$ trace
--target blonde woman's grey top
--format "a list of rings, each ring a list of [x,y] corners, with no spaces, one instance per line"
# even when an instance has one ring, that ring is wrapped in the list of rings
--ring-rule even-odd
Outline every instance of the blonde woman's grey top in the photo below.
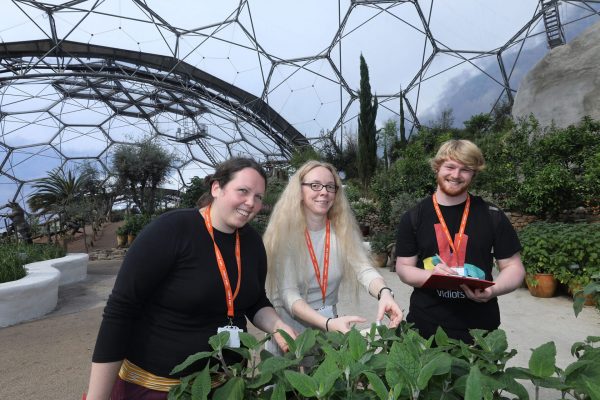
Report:
[[[342,261],[340,257],[341,251],[335,232],[332,227],[331,232],[330,258],[328,273],[328,283],[325,304],[323,304],[321,289],[315,275],[314,268],[306,248],[306,256],[299,260],[293,260],[289,257],[283,257],[285,265],[276,265],[277,273],[277,289],[271,299],[272,303],[284,322],[288,324],[299,333],[310,327],[302,321],[294,318],[292,307],[295,302],[301,299],[305,300],[312,308],[316,310],[323,306],[336,306],[338,302],[338,295],[343,273]],[[348,279],[358,279],[359,283],[367,290],[373,279],[382,277],[373,267],[365,252],[365,259],[353,264],[360,266],[355,269],[356,276]],[[309,231],[316,257],[318,261],[321,277],[323,277],[323,266],[326,230],[322,229],[318,231]]]

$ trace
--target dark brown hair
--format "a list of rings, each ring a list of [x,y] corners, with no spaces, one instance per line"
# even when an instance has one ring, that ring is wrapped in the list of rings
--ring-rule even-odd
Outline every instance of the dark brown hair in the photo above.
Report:
[[[208,187],[208,191],[199,198],[196,205],[201,208],[207,206],[212,203],[214,199],[211,193],[212,185],[214,182],[218,182],[220,187],[224,187],[227,183],[233,179],[236,173],[246,168],[251,168],[258,172],[264,180],[266,186],[267,178],[267,174],[261,165],[255,160],[251,158],[235,157],[227,160],[219,164],[216,168],[214,174],[206,176],[204,181]]]

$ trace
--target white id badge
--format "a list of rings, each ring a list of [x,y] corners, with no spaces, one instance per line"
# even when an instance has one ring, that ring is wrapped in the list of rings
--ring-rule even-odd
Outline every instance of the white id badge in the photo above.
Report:
[[[323,316],[327,318],[335,318],[333,306],[329,305],[325,306],[323,306],[317,309],[316,311]]]
[[[235,348],[239,348],[240,346],[240,341],[239,334],[240,330],[241,329],[236,326],[225,326],[223,327],[219,327],[217,331],[218,333],[223,332],[229,332],[229,338],[227,344],[228,347]]]

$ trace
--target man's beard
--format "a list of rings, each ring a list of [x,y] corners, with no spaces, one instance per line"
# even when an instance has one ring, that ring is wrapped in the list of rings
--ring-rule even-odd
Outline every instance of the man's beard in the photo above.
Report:
[[[463,194],[468,191],[469,185],[470,187],[470,182],[466,184],[464,180],[460,186],[456,187],[450,184],[442,177],[438,174],[436,178],[439,189],[447,196],[455,197]]]

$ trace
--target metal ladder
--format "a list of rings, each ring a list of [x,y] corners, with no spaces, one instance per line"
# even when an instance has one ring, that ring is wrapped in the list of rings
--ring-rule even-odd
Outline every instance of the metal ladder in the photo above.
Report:
[[[548,45],[551,49],[564,44],[565,43],[564,32],[561,23],[557,0],[540,0],[541,11],[542,10]]]

